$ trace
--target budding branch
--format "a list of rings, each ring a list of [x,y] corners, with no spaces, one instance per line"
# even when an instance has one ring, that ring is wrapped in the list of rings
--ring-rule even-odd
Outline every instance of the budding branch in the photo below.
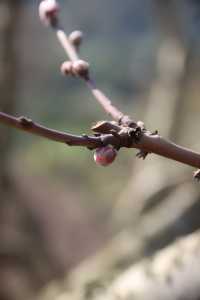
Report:
[[[50,25],[54,30],[60,43],[69,57],[72,69],[71,74],[84,80],[94,96],[103,108],[116,122],[101,121],[91,128],[96,134],[89,136],[84,134],[80,136],[59,131],[40,125],[25,117],[15,117],[0,111],[0,123],[43,137],[47,138],[54,141],[64,143],[71,146],[81,146],[86,147],[92,150],[104,146],[111,145],[118,150],[123,147],[140,149],[139,156],[145,158],[146,154],[153,153],[200,169],[200,154],[188,149],[182,147],[166,140],[156,133],[153,134],[145,129],[141,124],[141,122],[136,122],[128,116],[123,114],[118,108],[113,105],[111,101],[97,86],[94,80],[87,69],[88,64],[81,60],[80,60],[76,46],[71,41],[59,24],[57,9],[55,14],[48,13],[41,15],[46,18],[45,20],[46,24]],[[79,64],[75,64],[80,68],[73,71],[73,63],[82,62]],[[199,172],[196,172],[195,177],[199,179]],[[49,0],[44,0],[41,2],[45,3]],[[79,67],[85,67],[82,69]]]
[[[135,135],[130,135],[129,130],[124,130],[118,133],[118,137],[114,134],[109,133],[107,134],[102,134],[98,136],[92,136],[84,135],[80,136],[67,133],[48,128],[36,123],[29,119],[25,117],[16,117],[0,112],[0,123],[40,136],[45,138],[72,146],[79,146],[88,147],[89,149],[93,149],[108,145],[112,145],[120,148],[124,147],[129,148],[136,148],[146,152],[151,152],[189,165],[198,168],[200,165],[200,154],[199,154],[188,149],[184,148],[164,139],[158,135],[152,135],[147,132],[141,133],[141,137],[138,141]]]

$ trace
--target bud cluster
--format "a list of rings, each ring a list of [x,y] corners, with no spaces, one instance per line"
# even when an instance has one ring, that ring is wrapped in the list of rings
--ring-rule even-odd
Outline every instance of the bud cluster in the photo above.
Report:
[[[78,60],[73,62],[71,61],[65,61],[61,66],[61,70],[62,74],[66,76],[67,75],[79,76],[80,77],[87,78],[89,74],[89,65],[86,61],[82,60]]]

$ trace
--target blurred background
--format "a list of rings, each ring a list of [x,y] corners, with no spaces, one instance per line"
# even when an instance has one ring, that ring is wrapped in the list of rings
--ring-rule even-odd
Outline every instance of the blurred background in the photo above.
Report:
[[[54,282],[63,282],[63,278],[68,278],[73,270],[74,282],[90,283],[86,296],[87,300],[93,283],[105,281],[141,258],[148,256],[170,243],[176,238],[194,231],[199,228],[200,198],[199,186],[191,180],[193,170],[189,167],[151,155],[143,162],[135,158],[136,150],[121,150],[116,162],[108,168],[97,167],[94,162],[92,153],[84,148],[69,147],[5,127],[0,124],[0,300],[17,300],[30,299]],[[74,30],[82,30],[85,36],[80,55],[90,62],[94,76],[99,86],[123,112],[130,114],[135,119],[144,121],[148,129],[153,130],[157,129],[161,135],[199,152],[200,144],[197,134],[200,128],[199,114],[200,110],[199,94],[200,90],[200,65],[199,61],[200,49],[199,31],[200,27],[200,2],[193,0],[130,0],[122,1],[60,0],[62,23],[68,34]],[[60,65],[66,58],[52,31],[43,27],[38,18],[37,11],[38,1],[0,0],[0,106],[2,111],[19,116],[24,115],[40,123],[53,128],[74,133],[90,133],[91,124],[107,117],[81,81],[69,78],[63,78],[59,71]],[[83,273],[79,268],[87,266],[95,261],[95,267],[84,273],[84,279],[79,275]],[[48,288],[48,294],[44,293],[41,299],[54,299]]]

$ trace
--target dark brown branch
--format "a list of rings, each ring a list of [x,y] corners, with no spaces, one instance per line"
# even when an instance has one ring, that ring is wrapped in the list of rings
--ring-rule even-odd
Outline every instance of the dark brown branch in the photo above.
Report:
[[[143,134],[141,141],[137,144],[138,148],[146,152],[151,152],[158,155],[186,164],[197,168],[200,168],[200,154],[191,150],[188,149],[175,144],[170,141],[167,140],[158,135],[153,135]]]
[[[80,136],[66,133],[51,129],[38,124],[27,118],[23,117],[14,117],[0,111],[0,123],[25,131],[29,133],[44,137],[49,139],[55,141],[67,144],[73,146],[80,146],[87,147],[93,149],[106,145],[110,144],[116,147],[120,147],[136,148],[148,152],[154,153],[179,162],[189,165],[193,167],[200,168],[200,154],[199,154],[188,149],[184,148],[164,139],[158,135],[152,135],[146,132],[142,133],[141,138],[139,142],[136,141],[136,137],[134,135],[130,135],[128,131],[122,131],[118,133],[118,136],[111,134],[103,134],[97,137],[84,135]]]
[[[28,132],[51,140],[75,146],[83,146],[92,148],[96,148],[101,146],[102,144],[101,139],[98,137],[81,136],[69,134],[64,132],[62,132],[45,127],[36,123],[29,119],[25,117],[20,117],[18,118],[7,114],[2,112],[0,112],[0,123]]]

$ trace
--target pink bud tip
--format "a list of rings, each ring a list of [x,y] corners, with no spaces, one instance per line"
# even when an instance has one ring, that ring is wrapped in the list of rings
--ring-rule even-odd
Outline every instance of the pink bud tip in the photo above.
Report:
[[[81,31],[75,30],[77,31],[73,31],[69,36],[69,39],[72,44],[76,47],[79,47],[81,45],[83,37],[83,33]]]
[[[106,166],[112,163],[115,159],[117,155],[117,150],[112,147],[113,146],[108,145],[107,146],[99,148],[96,149],[94,155],[94,159],[97,164],[102,166]]]
[[[59,10],[59,6],[56,0],[43,0],[39,5],[39,15],[40,19],[43,23],[44,25],[48,26],[51,22],[52,21],[57,17]]]
[[[89,65],[86,61],[82,60],[79,59],[79,60],[73,62],[73,71],[75,75],[82,77],[87,77],[89,72]]]
[[[67,75],[72,75],[73,73],[72,62],[70,61],[67,61],[63,62],[60,69],[62,74],[66,76]]]

